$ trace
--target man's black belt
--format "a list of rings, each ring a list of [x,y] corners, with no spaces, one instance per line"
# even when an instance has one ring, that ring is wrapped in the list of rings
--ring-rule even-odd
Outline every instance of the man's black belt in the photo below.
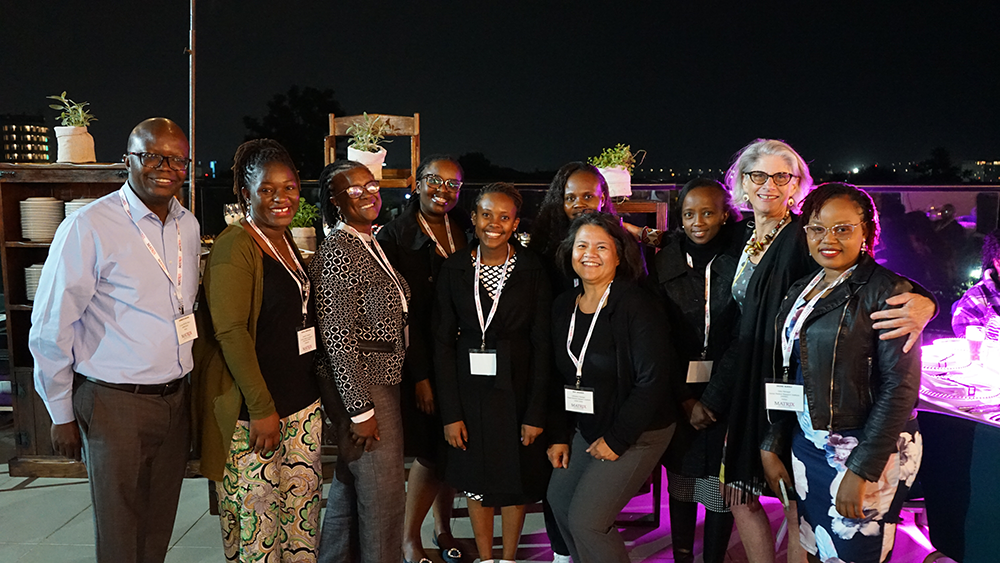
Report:
[[[78,374],[78,376],[83,378],[90,382],[100,386],[125,392],[134,394],[151,395],[169,395],[180,389],[185,378],[183,377],[167,383],[161,384],[124,384],[107,382],[90,377]]]

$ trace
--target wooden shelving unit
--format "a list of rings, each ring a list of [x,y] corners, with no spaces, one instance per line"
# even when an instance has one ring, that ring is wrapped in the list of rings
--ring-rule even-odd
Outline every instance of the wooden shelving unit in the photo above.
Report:
[[[0,264],[2,271],[9,353],[13,381],[16,457],[9,461],[10,476],[86,477],[84,465],[53,454],[50,441],[51,421],[41,400],[35,391],[33,379],[33,362],[27,346],[32,306],[26,295],[24,268],[45,261],[50,243],[28,241],[22,238],[19,202],[27,198],[48,196],[67,201],[82,197],[100,197],[120,188],[127,175],[124,164],[96,164],[82,165],[60,164],[30,165],[0,163]]]

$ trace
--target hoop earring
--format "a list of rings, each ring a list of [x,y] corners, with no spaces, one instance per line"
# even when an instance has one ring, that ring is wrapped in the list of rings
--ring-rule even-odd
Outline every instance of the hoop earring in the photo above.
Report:
[[[790,197],[788,201],[788,207],[790,208],[794,207],[795,203],[795,202],[794,198]]]
[[[742,201],[747,202],[749,201],[749,195],[745,193],[742,197]]]

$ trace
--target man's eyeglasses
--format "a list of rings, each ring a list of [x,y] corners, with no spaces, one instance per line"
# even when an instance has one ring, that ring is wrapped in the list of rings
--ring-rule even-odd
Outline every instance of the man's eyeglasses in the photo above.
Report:
[[[763,185],[767,182],[769,178],[773,180],[774,185],[779,186],[783,186],[789,183],[792,178],[797,178],[798,176],[785,172],[780,172],[770,175],[762,171],[753,171],[745,173],[755,185]]]
[[[379,194],[380,186],[378,181],[374,180],[362,186],[350,186],[340,193],[346,193],[349,198],[354,199],[359,199],[366,192],[370,194]]]
[[[178,171],[185,171],[192,160],[186,157],[169,157],[155,153],[143,152],[128,152],[126,156],[136,156],[144,167],[155,168],[159,168],[165,160],[169,168]]]
[[[436,175],[426,175],[420,178],[422,180],[428,185],[436,189],[440,189],[443,186],[452,191],[458,191],[462,185],[462,181],[454,179],[446,180]]]
[[[818,242],[823,240],[828,232],[832,233],[836,239],[842,241],[849,240],[853,236],[855,229],[861,224],[839,224],[828,228],[817,225],[809,225],[802,227],[810,241]]]

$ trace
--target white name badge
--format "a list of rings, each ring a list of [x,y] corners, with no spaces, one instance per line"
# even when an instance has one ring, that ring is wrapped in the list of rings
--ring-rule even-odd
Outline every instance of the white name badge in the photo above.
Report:
[[[591,388],[584,388],[578,389],[573,386],[565,386],[565,407],[566,411],[584,414],[594,414],[594,390]]]
[[[713,361],[690,361],[687,376],[686,383],[708,383],[710,380],[712,371]]]
[[[765,396],[766,408],[770,410],[776,410],[796,412],[802,412],[804,409],[804,392],[803,385],[778,383],[765,383]]]
[[[193,313],[191,313],[175,319],[175,328],[177,336],[178,344],[182,345],[188,342],[192,341],[198,337],[196,324]]]
[[[297,336],[299,355],[301,355],[315,350],[317,346],[316,341],[316,336],[315,327],[308,327],[297,332]]]
[[[489,376],[496,376],[496,350],[469,349],[470,370],[472,375]]]

